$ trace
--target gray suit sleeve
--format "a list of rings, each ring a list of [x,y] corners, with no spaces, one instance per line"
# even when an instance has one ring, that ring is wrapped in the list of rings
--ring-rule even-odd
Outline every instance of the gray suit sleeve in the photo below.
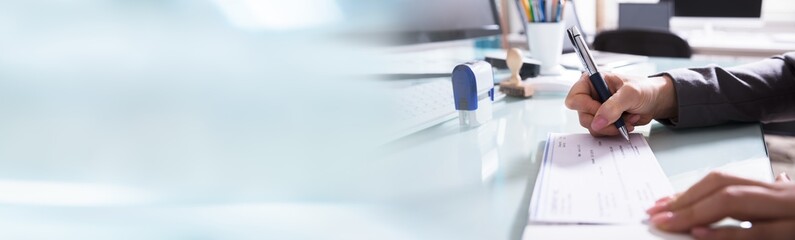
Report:
[[[795,120],[795,51],[757,62],[735,67],[725,68],[713,66],[685,69],[678,69],[660,73],[670,76],[673,80],[678,102],[678,117],[671,119],[658,119],[658,121],[678,128],[708,126],[731,122],[760,122],[764,123]]]

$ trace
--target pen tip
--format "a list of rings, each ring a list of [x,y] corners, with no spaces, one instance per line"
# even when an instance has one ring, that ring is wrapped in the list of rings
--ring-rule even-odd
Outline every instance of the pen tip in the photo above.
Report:
[[[626,141],[631,143],[631,141],[630,141],[628,132],[625,127],[621,127],[620,129],[619,127],[619,131],[622,136]]]

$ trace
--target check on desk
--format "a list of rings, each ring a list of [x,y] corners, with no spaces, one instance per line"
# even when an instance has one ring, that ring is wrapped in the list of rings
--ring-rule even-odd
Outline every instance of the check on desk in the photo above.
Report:
[[[630,135],[630,143],[620,137],[608,138],[597,138],[587,134],[570,134],[550,133],[547,141],[543,158],[531,200],[529,214],[530,222],[557,223],[586,223],[597,224],[640,223],[648,218],[644,210],[653,205],[655,200],[674,193],[672,187],[642,134],[634,133]]]

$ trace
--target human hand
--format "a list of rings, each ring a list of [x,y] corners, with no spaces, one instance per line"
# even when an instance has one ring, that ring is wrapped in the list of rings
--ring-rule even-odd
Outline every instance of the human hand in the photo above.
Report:
[[[795,239],[795,185],[784,172],[778,176],[775,183],[769,183],[752,180],[717,172],[712,172],[685,192],[678,195],[660,199],[646,212],[651,216],[650,223],[663,230],[674,232],[688,232],[697,239]],[[709,225],[726,217],[730,217],[742,221],[750,221],[753,225],[749,228],[737,228],[733,227],[711,228]]]
[[[623,118],[629,131],[634,130],[634,126],[648,124],[653,118],[671,118],[676,116],[676,98],[672,80],[668,76],[649,78],[632,78],[609,73],[601,73],[613,94],[603,105],[598,100],[598,96],[587,74],[583,74],[578,82],[573,85],[565,101],[567,108],[578,111],[580,125],[588,129],[593,136],[611,136],[619,134],[618,130],[613,124],[625,111],[629,114]]]

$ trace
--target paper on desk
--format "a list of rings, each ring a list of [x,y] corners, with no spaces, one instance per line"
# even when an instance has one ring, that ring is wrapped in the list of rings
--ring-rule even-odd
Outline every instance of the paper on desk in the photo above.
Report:
[[[665,232],[644,224],[601,225],[586,224],[586,225],[577,224],[555,225],[534,225],[532,224],[525,227],[522,238],[524,240],[533,240],[537,239],[554,240],[589,239],[622,239],[645,240],[691,240],[693,238],[686,234]]]
[[[609,138],[596,138],[586,134],[569,134],[551,133],[548,138],[544,156],[536,182],[529,210],[530,222],[573,223],[639,223],[648,218],[645,212],[659,198],[673,193],[672,187],[642,135],[637,133],[630,134],[631,144],[619,137]]]

